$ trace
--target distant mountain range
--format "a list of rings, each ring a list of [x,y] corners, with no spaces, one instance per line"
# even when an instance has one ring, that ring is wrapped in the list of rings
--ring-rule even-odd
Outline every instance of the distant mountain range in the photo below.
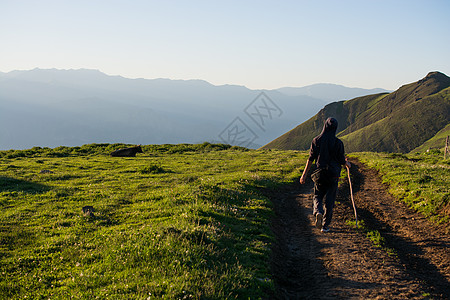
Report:
[[[215,86],[203,80],[130,79],[119,76],[109,76],[96,70],[75,70],[35,69],[27,71],[14,71],[0,74],[0,150],[11,149],[23,149],[38,146],[44,147],[71,146],[100,142],[142,144],[220,142],[256,148],[269,142],[296,125],[309,118],[327,103],[358,96],[384,91],[380,89],[370,90],[351,88],[330,84],[320,84],[299,88],[283,88],[275,90],[251,90],[242,86],[229,85]]]
[[[288,96],[308,96],[324,100],[327,102],[331,102],[339,100],[346,100],[361,96],[379,93],[387,92],[389,91],[379,88],[369,89],[355,88],[351,88],[340,85],[325,83],[320,83],[302,87],[290,87],[280,88],[276,90]]]
[[[445,138],[450,132],[450,78],[439,72],[430,72],[426,77],[416,82],[404,85],[392,93],[381,93],[355,98],[351,100],[334,102],[327,105],[314,116],[266,145],[262,148],[289,149],[304,150],[309,149],[312,138],[321,132],[324,121],[329,117],[335,117],[339,123],[337,136],[343,140],[347,152],[365,151],[386,152],[400,152],[405,153],[413,151],[423,151],[429,148],[443,148]]]

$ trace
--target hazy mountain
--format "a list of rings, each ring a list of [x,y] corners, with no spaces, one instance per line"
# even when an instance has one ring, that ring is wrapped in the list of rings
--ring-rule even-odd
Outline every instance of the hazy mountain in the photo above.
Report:
[[[0,149],[19,149],[41,146],[55,147],[61,145],[72,146],[97,142],[115,142],[148,144],[157,143],[196,143],[205,141],[235,144],[252,147],[257,147],[268,142],[312,115],[329,101],[305,95],[286,94],[278,90],[265,91],[248,89],[242,86],[227,85],[215,86],[203,80],[130,79],[119,76],[110,76],[95,70],[75,70],[36,69],[27,71],[14,71],[7,73],[0,73]],[[343,97],[346,90],[344,87],[335,97]]]
[[[355,88],[351,88],[340,85],[333,84],[327,83],[320,83],[302,87],[286,87],[278,89],[277,90],[286,95],[293,96],[307,96],[319,99],[322,99],[328,102],[351,99],[356,97],[379,93],[390,92],[392,91],[386,90],[379,88],[369,89]]]
[[[355,98],[351,100],[335,102],[327,105],[310,119],[266,145],[264,148],[290,149],[305,150],[309,148],[312,138],[320,133],[325,119],[331,116],[339,120],[338,135],[344,142],[347,152],[362,151],[408,152],[420,146],[433,137],[450,123],[450,78],[440,72],[431,72],[424,78],[416,82],[402,86],[395,92],[377,94]]]

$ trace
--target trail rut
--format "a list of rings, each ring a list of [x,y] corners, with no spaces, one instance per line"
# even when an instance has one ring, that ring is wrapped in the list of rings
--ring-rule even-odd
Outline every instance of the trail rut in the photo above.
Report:
[[[392,197],[387,191],[376,171],[367,168],[354,159],[351,171],[353,179],[353,190],[359,218],[363,220],[368,228],[378,230],[386,241],[386,246],[394,251],[397,255],[389,255],[387,251],[374,245],[363,232],[349,226],[347,220],[355,220],[349,193],[348,183],[343,182],[339,188],[338,196],[330,232],[324,234],[313,226],[312,205],[312,181],[304,185],[294,184],[277,193],[269,195],[273,201],[275,214],[271,225],[277,238],[273,246],[272,270],[276,291],[271,297],[277,299],[444,299],[450,299],[450,236],[446,234],[444,226],[437,226]]]

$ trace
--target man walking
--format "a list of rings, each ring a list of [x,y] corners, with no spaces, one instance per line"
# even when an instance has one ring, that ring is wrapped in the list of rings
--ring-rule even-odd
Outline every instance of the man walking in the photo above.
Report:
[[[305,183],[307,175],[313,162],[316,161],[317,168],[320,172],[314,186],[313,213],[316,219],[315,226],[323,232],[328,232],[332,217],[333,210],[337,192],[338,184],[338,180],[340,176],[341,169],[341,165],[351,166],[345,157],[344,145],[341,140],[336,137],[336,132],[338,125],[337,119],[329,118],[325,122],[322,132],[312,140],[309,157],[306,163],[306,166],[300,179],[301,184]],[[326,201],[323,203],[324,197]]]

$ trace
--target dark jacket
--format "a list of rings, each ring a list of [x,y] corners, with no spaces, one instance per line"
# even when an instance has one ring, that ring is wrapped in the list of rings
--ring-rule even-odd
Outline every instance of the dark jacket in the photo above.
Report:
[[[327,167],[333,177],[340,177],[341,165],[345,165],[345,154],[343,142],[335,136],[338,124],[337,120],[333,118],[328,118],[325,122],[322,132],[312,140],[310,151],[309,160],[312,162],[316,161],[317,168],[325,168]]]

